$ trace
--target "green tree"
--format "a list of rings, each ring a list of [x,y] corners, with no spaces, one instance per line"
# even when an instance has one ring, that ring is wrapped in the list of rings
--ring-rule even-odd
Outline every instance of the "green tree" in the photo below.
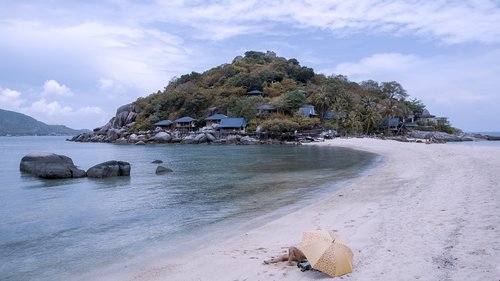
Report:
[[[283,101],[284,111],[289,114],[291,114],[296,111],[302,106],[306,103],[307,99],[306,100],[305,92],[301,90],[294,90],[286,93],[283,97]]]
[[[358,107],[359,112],[360,110],[364,129],[365,127],[365,134],[370,134],[380,123],[382,119],[382,115],[381,115],[374,98],[372,97],[363,97]]]

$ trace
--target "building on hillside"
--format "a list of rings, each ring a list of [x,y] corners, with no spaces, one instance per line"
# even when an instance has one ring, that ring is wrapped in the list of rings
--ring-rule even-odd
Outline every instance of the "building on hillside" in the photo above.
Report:
[[[400,118],[396,118],[391,118],[386,120],[385,124],[386,128],[387,128],[392,131],[398,131],[401,124],[401,122]]]
[[[163,120],[159,121],[153,124],[154,126],[163,128],[164,129],[171,129],[173,124],[174,123],[170,120]]]
[[[328,110],[324,112],[323,117],[324,119],[329,120],[345,120],[346,116],[346,114],[342,112],[341,113],[337,113],[337,112],[330,110]]]
[[[195,126],[195,120],[192,118],[188,116],[177,119],[177,120],[174,121],[176,129],[182,132],[189,132],[194,130]]]
[[[262,96],[263,94],[263,92],[258,90],[253,90],[249,91],[245,94],[248,96]]]
[[[227,116],[223,114],[215,114],[210,116],[206,118],[205,117],[206,125],[207,126],[211,126],[215,124],[220,124],[221,120],[227,118]]]
[[[221,121],[219,124],[219,128],[224,131],[229,130],[235,131],[239,130],[240,131],[244,131],[247,125],[247,122],[245,118],[224,118],[226,119],[221,119]]]
[[[307,104],[298,109],[298,111],[301,115],[311,117],[311,118],[316,117],[319,115],[315,113],[315,108],[313,105],[309,105]]]
[[[257,110],[256,117],[262,118],[260,117],[265,117],[277,112],[277,108],[274,106],[270,104],[266,103],[267,104],[260,104],[257,108]]]

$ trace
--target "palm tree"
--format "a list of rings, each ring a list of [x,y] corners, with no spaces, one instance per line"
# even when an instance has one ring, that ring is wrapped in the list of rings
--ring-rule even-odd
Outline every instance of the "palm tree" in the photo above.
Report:
[[[369,134],[373,128],[375,128],[382,118],[374,98],[370,97],[363,97],[360,104],[363,120],[363,125],[366,129],[365,134]]]

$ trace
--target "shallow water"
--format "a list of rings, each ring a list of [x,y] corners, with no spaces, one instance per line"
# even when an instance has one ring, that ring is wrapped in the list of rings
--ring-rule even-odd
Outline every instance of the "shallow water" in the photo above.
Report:
[[[200,237],[199,233],[225,233],[231,229],[287,209],[300,207],[319,194],[338,188],[340,183],[355,177],[378,161],[378,156],[369,153],[339,148],[307,146],[292,147],[278,146],[156,145],[139,146],[67,142],[63,137],[0,137],[0,180],[0,280],[66,280],[83,275],[92,270],[120,265],[133,265],[138,256],[158,254]],[[130,161],[132,167],[131,176],[98,180],[89,178],[57,180],[42,180],[19,172],[19,162],[23,156],[34,151],[47,151],[69,156],[82,170],[108,160]],[[175,172],[160,176],[155,175],[156,164],[150,163],[157,159],[164,161],[163,166],[170,168]]]

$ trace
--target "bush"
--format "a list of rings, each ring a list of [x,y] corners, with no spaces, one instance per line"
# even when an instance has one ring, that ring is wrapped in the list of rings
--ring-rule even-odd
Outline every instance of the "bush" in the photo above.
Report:
[[[273,133],[281,133],[292,132],[299,129],[299,124],[295,122],[289,120],[283,119],[273,119],[263,122],[261,125],[262,130],[265,131]]]

